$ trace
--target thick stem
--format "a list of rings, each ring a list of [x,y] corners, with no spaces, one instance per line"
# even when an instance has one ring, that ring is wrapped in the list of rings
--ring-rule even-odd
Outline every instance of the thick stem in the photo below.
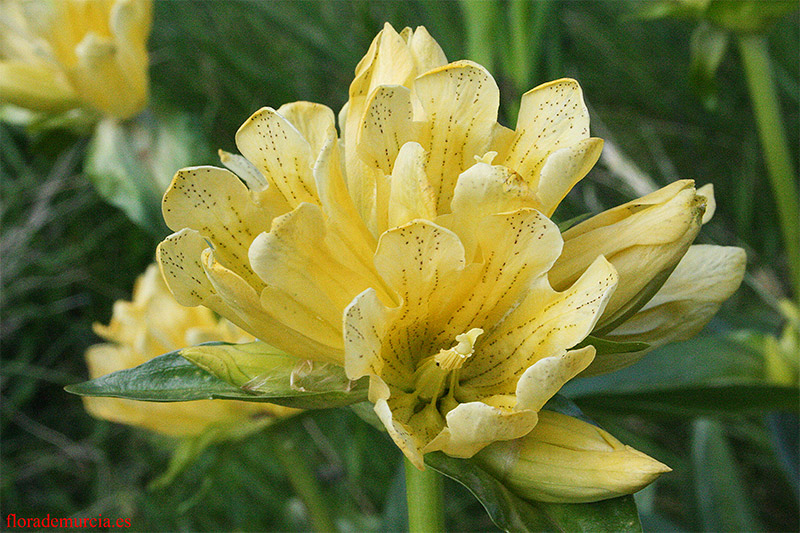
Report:
[[[309,466],[306,458],[301,455],[297,446],[296,432],[288,428],[281,428],[285,431],[270,431],[275,446],[277,457],[295,492],[308,510],[311,524],[315,531],[324,533],[337,531],[329,512],[328,507],[314,473]]]
[[[410,533],[435,533],[444,531],[444,517],[443,500],[442,477],[430,467],[423,471],[418,470],[408,459],[404,459],[405,463],[406,485]]]
[[[738,42],[755,116],[770,183],[776,204],[789,265],[791,280],[795,296],[800,302],[800,215],[796,177],[783,127],[782,117],[772,75],[766,37],[758,34],[746,34],[739,37]]]

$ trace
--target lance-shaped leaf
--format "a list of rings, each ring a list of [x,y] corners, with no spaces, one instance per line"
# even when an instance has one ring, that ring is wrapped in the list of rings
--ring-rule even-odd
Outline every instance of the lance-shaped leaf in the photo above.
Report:
[[[307,362],[293,358],[262,343],[235,345],[221,343],[170,352],[131,369],[123,370],[86,382],[66,387],[68,392],[85,396],[107,396],[146,401],[170,402],[206,399],[230,399],[273,403],[290,407],[309,409],[337,407],[365,401],[367,394],[367,381],[351,382],[336,376],[337,368],[332,365],[309,367]],[[194,364],[182,356],[182,351],[188,351],[188,356],[200,361],[206,369],[213,369],[213,373]],[[241,387],[223,380],[219,376],[242,382],[245,386]],[[242,349],[230,348],[232,346],[247,347]],[[266,350],[259,355],[258,348]]]
[[[665,346],[649,353],[637,364],[613,373],[572,381],[561,392],[587,409],[597,409],[625,413],[655,413],[685,416],[711,415],[723,412],[762,412],[766,410],[781,410],[796,412],[800,404],[797,385],[787,386],[773,383],[766,379],[762,354],[733,337],[711,336]]]

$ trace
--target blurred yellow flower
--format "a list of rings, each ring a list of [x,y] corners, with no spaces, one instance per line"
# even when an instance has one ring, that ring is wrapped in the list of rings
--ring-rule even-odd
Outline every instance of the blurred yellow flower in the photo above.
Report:
[[[5,0],[0,6],[0,92],[0,103],[8,103],[31,110],[57,113],[80,107],[87,107],[116,118],[129,118],[146,106],[148,91],[148,58],[146,44],[152,20],[152,0]]]
[[[536,427],[526,436],[517,440],[492,444],[476,455],[474,460],[516,494],[528,500],[573,503],[592,502],[633,493],[645,487],[663,473],[671,471],[669,467],[624,444],[602,429],[567,415],[544,410]]]
[[[200,167],[179,170],[163,200],[164,218],[175,233],[159,245],[159,261],[168,285],[182,305],[205,305],[262,340],[297,357],[342,365],[350,379],[370,376],[370,400],[393,439],[415,465],[423,467],[423,454],[437,449],[458,457],[470,457],[492,442],[520,438],[536,427],[539,409],[567,381],[588,367],[596,353],[593,346],[572,350],[596,328],[617,286],[618,272],[601,254],[619,262],[628,283],[615,307],[622,310],[643,287],[663,283],[696,234],[708,200],[687,180],[561,235],[549,217],[574,184],[586,174],[598,158],[603,142],[589,136],[589,119],[580,88],[574,80],[556,80],[524,94],[518,123],[514,131],[497,124],[499,90],[486,69],[467,60],[447,64],[443,53],[423,27],[398,33],[387,24],[357,67],[349,99],[339,115],[340,139],[332,110],[304,101],[258,111],[236,133],[240,154],[220,153],[227,169]],[[547,275],[563,251],[566,255],[554,290]],[[580,233],[593,234],[594,246],[580,244]],[[618,222],[624,235],[603,229]]]
[[[117,301],[114,305],[113,315],[109,326],[95,325],[96,333],[110,342],[91,346],[86,354],[90,377],[95,378],[117,371],[134,367],[162,354],[199,343],[213,341],[236,342],[250,342],[253,337],[223,319],[217,319],[211,311],[202,307],[188,308],[179,305],[168,291],[156,266],[152,264],[137,281],[131,302]],[[226,424],[288,415],[296,410],[274,405],[235,401],[209,400],[175,403],[155,403],[103,397],[84,397],[85,408],[95,417],[144,428],[170,436],[185,437],[197,435],[216,424]]]

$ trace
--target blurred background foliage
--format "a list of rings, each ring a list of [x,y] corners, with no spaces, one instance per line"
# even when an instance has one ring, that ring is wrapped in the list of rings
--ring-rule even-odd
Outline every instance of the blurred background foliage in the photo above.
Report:
[[[714,184],[719,210],[701,234],[700,242],[743,246],[748,252],[748,274],[742,287],[696,341],[655,351],[637,365],[611,377],[579,380],[565,391],[593,418],[623,441],[669,464],[674,470],[637,496],[645,530],[798,530],[796,373],[778,386],[754,337],[780,334],[783,322],[777,302],[791,294],[787,264],[740,59],[734,48],[719,60],[713,101],[695,91],[690,80],[690,44],[696,23],[690,20],[645,20],[636,15],[643,5],[635,2],[554,1],[495,3],[490,2],[286,1],[266,2],[157,1],[151,41],[151,119],[165,123],[178,114],[192,125],[185,130],[192,164],[213,164],[216,147],[234,152],[234,132],[256,109],[301,99],[321,102],[338,111],[345,102],[354,67],[385,20],[397,27],[425,25],[451,59],[470,58],[483,63],[495,74],[502,93],[501,121],[512,126],[520,95],[537,84],[566,75],[580,80],[590,109],[593,134],[608,141],[601,163],[569,196],[556,219],[607,208],[683,177]],[[98,170],[85,160],[89,140],[65,129],[31,131],[0,123],[2,298],[2,516],[130,517],[135,531],[220,530],[307,530],[310,516],[275,459],[275,435],[292,434],[320,483],[341,531],[402,530],[406,517],[400,453],[388,438],[347,411],[318,411],[284,423],[281,429],[210,447],[169,485],[147,489],[166,469],[174,442],[145,432],[89,418],[77,397],[66,394],[61,387],[87,378],[82,352],[97,341],[90,324],[108,321],[113,300],[129,298],[134,278],[144,270],[166,228],[157,224],[138,226],[100,197],[89,179]],[[796,12],[779,20],[768,32],[770,57],[795,168],[798,154],[798,17]],[[447,481],[448,529],[461,531],[493,529],[487,516],[465,488]],[[164,185],[176,169],[162,161],[150,166]]]

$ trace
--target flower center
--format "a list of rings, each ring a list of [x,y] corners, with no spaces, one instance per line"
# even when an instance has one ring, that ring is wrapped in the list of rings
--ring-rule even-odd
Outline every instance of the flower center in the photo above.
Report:
[[[434,403],[443,395],[448,377],[449,375],[450,379],[449,395],[453,395],[459,372],[465,361],[474,353],[474,346],[477,339],[484,331],[479,328],[473,328],[467,332],[456,336],[456,345],[448,349],[442,349],[439,353],[423,359],[421,363],[415,372],[415,391],[420,399],[424,401]]]

